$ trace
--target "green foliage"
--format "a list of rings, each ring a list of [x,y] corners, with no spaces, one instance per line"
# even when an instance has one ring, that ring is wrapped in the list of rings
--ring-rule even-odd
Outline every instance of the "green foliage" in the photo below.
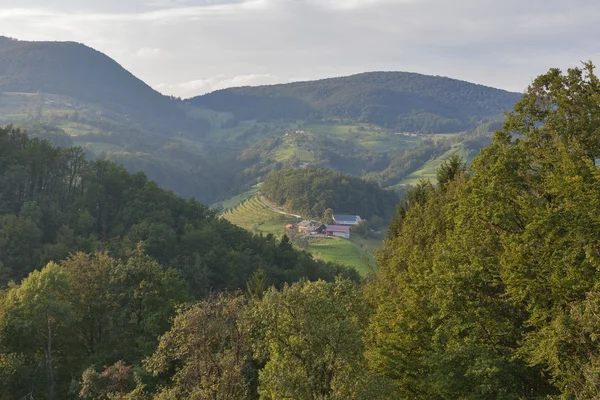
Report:
[[[439,187],[445,188],[447,184],[455,179],[462,173],[466,170],[466,164],[463,159],[463,158],[458,155],[454,154],[446,161],[441,165],[437,173],[437,183],[441,186]]]
[[[536,79],[489,146],[472,163],[472,177],[459,173],[461,161],[457,159],[445,165],[440,171],[444,183],[438,188],[423,185],[409,193],[407,202],[400,208],[384,248],[379,254],[379,274],[368,288],[376,309],[367,335],[368,355],[371,367],[393,379],[398,391],[406,398],[475,399],[570,398],[591,399],[598,395],[597,320],[599,271],[598,237],[600,233],[599,211],[600,175],[595,164],[600,155],[600,84],[590,63],[581,68],[574,68],[564,74],[554,69]]]
[[[256,271],[248,281],[247,286],[247,291],[249,298],[254,299],[261,300],[264,294],[267,290],[269,286],[267,282],[268,282],[268,278],[265,270],[261,268]]]
[[[367,308],[356,285],[348,281],[338,280],[334,283],[318,282],[301,282],[285,287],[280,291],[273,289],[267,292],[262,300],[254,305],[252,315],[256,320],[255,325],[262,327],[256,341],[265,343],[257,346],[257,356],[268,358],[264,369],[260,370],[259,391],[260,399],[361,399],[384,398],[385,385],[366,370],[360,331],[366,322]]]
[[[34,271],[18,286],[11,287],[5,294],[0,307],[0,359],[4,360],[0,376],[11,385],[10,395],[20,398],[28,394],[33,397],[50,398],[64,398],[71,390],[73,380],[90,365],[106,365],[119,360],[132,364],[151,354],[157,344],[157,337],[168,329],[177,304],[188,300],[184,282],[175,270],[165,270],[155,261],[140,253],[123,262],[101,254],[90,257],[78,252],[60,265],[50,263],[40,271]]]
[[[82,376],[81,388],[78,394],[78,398],[86,400],[140,400],[148,398],[144,394],[139,379],[132,370],[133,368],[127,365],[122,361],[118,361],[113,366],[107,367],[100,374],[91,367],[85,370]]]
[[[57,261],[76,251],[91,252],[104,249],[114,256],[124,257],[136,250],[140,241],[147,254],[165,266],[177,269],[187,282],[189,294],[197,298],[215,289],[245,287],[246,282],[258,267],[265,268],[274,284],[296,280],[301,277],[331,279],[338,273],[356,274],[339,267],[312,260],[308,254],[282,250],[273,238],[253,235],[216,216],[216,212],[193,200],[185,200],[159,187],[142,173],[130,174],[124,168],[105,160],[87,161],[81,150],[69,148],[54,148],[48,142],[28,138],[24,133],[12,128],[0,129],[0,262],[4,266],[0,271],[0,285],[4,285],[10,280],[18,281],[49,261]]]
[[[8,292],[3,300],[0,322],[0,349],[4,359],[14,362],[14,354],[23,357],[20,361],[21,370],[12,370],[23,375],[20,379],[23,384],[14,388],[11,394],[20,398],[26,396],[52,398],[64,396],[64,388],[56,385],[69,376],[69,364],[75,360],[75,354],[67,350],[72,348],[71,336],[73,332],[73,309],[67,297],[68,289],[68,277],[64,269],[56,264],[52,263],[41,271],[35,271],[18,287],[13,288]]]
[[[240,329],[240,320],[245,304],[245,297],[233,295],[221,295],[199,302],[189,307],[180,309],[170,331],[161,337],[157,351],[143,363],[153,375],[165,374],[170,377],[169,382],[154,398],[159,399],[183,399],[181,398],[223,400],[248,398],[249,388],[244,376],[250,361],[246,346],[246,333]]]
[[[386,220],[392,213],[398,198],[394,192],[382,190],[377,184],[367,182],[358,178],[324,169],[305,168],[305,169],[282,170],[269,174],[261,187],[261,193],[280,206],[285,206],[293,212],[319,219],[323,216],[325,211],[330,208],[337,213],[353,213],[369,220],[376,215]]]

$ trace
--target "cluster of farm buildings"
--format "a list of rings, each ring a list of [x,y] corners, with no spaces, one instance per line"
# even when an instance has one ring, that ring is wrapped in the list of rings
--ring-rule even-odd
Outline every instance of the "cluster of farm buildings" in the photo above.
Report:
[[[349,239],[350,237],[350,227],[358,225],[361,221],[361,217],[353,215],[333,215],[334,224],[324,224],[320,222],[311,220],[304,220],[295,225],[290,224],[285,226],[286,230],[295,229],[300,233],[307,235],[317,235],[334,236]]]

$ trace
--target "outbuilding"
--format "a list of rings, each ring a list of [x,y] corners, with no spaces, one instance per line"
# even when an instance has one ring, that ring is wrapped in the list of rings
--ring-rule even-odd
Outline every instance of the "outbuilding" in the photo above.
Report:
[[[350,238],[350,227],[348,226],[336,225],[326,225],[325,233],[329,236],[333,236],[340,237],[348,239]]]

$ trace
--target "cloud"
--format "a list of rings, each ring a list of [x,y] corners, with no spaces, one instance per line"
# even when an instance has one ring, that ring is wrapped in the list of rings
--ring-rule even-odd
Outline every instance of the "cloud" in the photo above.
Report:
[[[230,87],[251,86],[280,83],[281,79],[269,74],[249,74],[230,77],[223,75],[218,75],[213,77],[172,84],[158,84],[156,88],[161,91],[169,93],[176,93],[182,97],[187,98],[221,89]]]
[[[163,55],[163,51],[159,48],[142,47],[134,54],[137,56],[143,58],[153,58],[161,56],[162,53]]]
[[[82,42],[106,53],[149,84],[168,94],[189,96],[231,85],[285,82],[299,76],[311,79],[374,70],[401,70],[448,76],[512,90],[523,90],[532,78],[552,67],[564,68],[576,65],[582,60],[600,60],[600,52],[595,39],[600,33],[600,8],[595,0],[574,0],[567,2],[556,0],[453,0],[187,0],[108,0],[101,2],[83,2],[76,0],[4,0],[0,14],[0,34],[31,40],[72,40]]]

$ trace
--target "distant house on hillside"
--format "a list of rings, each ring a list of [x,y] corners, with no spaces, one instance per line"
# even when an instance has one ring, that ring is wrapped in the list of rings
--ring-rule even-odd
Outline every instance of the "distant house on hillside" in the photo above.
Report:
[[[297,227],[299,232],[309,234],[323,234],[325,231],[326,226],[325,225],[315,221],[305,220],[298,223]]]
[[[350,238],[350,227],[348,226],[336,225],[326,225],[325,234],[329,236],[333,236],[340,237],[348,239]]]
[[[344,215],[334,214],[333,217],[334,222],[339,225],[353,226],[357,225],[361,222],[361,218],[360,216],[352,215]]]

